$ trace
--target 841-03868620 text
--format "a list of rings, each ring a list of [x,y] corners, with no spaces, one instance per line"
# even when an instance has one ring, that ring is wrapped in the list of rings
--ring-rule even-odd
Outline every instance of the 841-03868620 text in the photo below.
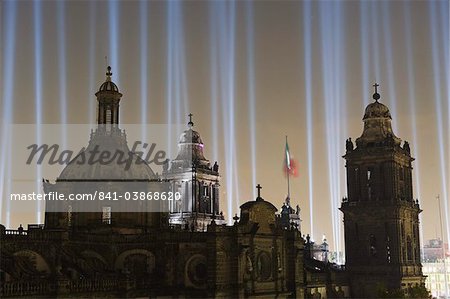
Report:
[[[131,200],[166,201],[181,200],[182,196],[180,192],[159,192],[129,191],[121,192],[113,191],[115,192],[107,191],[108,192],[100,191],[96,191],[92,193],[74,193],[66,194],[59,192],[51,192],[44,194],[32,192],[33,193],[14,193],[10,194],[10,201],[32,201],[36,200],[41,201],[55,201],[53,200],[62,201],[68,200],[70,201],[91,200],[96,201],[94,200],[104,201]]]

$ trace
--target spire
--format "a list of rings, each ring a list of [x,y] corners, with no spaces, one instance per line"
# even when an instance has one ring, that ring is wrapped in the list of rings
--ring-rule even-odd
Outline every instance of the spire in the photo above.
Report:
[[[373,94],[373,98],[377,103],[380,98],[380,94],[378,92],[378,87],[380,86],[379,84],[375,82],[375,84],[373,85],[375,89],[375,93]]]
[[[192,118],[193,114],[191,113],[188,115],[189,117],[188,127],[190,128],[194,126],[194,124],[192,120]]]
[[[106,74],[107,78],[106,76],[106,81],[111,81],[112,72],[111,71],[111,66],[109,66],[108,65]]]

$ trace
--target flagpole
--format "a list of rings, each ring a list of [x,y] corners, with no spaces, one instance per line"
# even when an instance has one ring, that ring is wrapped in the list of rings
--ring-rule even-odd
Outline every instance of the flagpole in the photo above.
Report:
[[[290,180],[289,179],[290,175],[288,170],[287,178],[288,192],[288,197],[290,201]]]
[[[290,200],[290,169],[287,169],[287,180],[288,194],[289,202]],[[288,138],[286,134],[286,144],[288,144],[288,142],[287,138]]]

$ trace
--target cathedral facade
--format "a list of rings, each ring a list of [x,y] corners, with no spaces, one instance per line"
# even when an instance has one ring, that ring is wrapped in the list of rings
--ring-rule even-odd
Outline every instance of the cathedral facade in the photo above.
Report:
[[[160,190],[183,191],[183,200],[170,205],[166,211],[156,213],[140,212],[116,212],[114,207],[93,212],[81,212],[72,206],[46,207],[45,225],[29,225],[27,229],[10,230],[0,225],[0,296],[5,297],[114,297],[251,298],[323,298],[376,297],[377,288],[406,288],[423,282],[419,256],[418,221],[419,207],[412,197],[410,149],[406,142],[401,147],[400,140],[392,133],[389,110],[377,100],[366,108],[364,131],[354,146],[351,140],[347,141],[348,198],[343,201],[347,265],[337,265],[328,261],[328,243],[316,244],[301,234],[299,209],[291,208],[289,198],[280,209],[264,199],[259,184],[257,198],[241,205],[239,215],[235,214],[233,224],[227,225],[219,204],[220,175],[218,162],[211,163],[203,154],[204,142],[194,127],[191,115],[186,129],[179,139],[177,156],[164,164],[162,175],[154,173],[150,166],[129,150],[125,132],[119,128],[119,108],[122,95],[111,79],[112,73],[108,67],[107,78],[96,94],[98,102],[98,128],[92,132],[88,147],[101,146],[126,152],[138,162],[128,169],[115,165],[85,165],[78,163],[81,156],[75,157],[60,174],[55,183],[44,182],[44,192],[60,191],[70,192],[72,184],[101,181],[103,188],[117,189],[118,182],[138,183],[144,191],[160,182]]]

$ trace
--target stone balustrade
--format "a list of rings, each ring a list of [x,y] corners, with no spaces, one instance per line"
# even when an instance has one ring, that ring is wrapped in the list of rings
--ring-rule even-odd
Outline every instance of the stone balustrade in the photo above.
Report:
[[[9,297],[27,296],[40,295],[53,295],[57,293],[57,282],[45,281],[17,281],[13,282],[2,282],[0,286],[0,298]],[[64,285],[64,289],[63,293],[69,294],[80,293],[90,293],[120,290],[119,281],[116,279],[100,279],[92,280],[82,279],[84,280],[72,281],[64,280],[59,282]]]
[[[0,297],[11,297],[24,296],[48,294],[52,294],[55,289],[51,282],[45,281],[18,281],[14,282],[5,282],[1,283],[0,292]]]

